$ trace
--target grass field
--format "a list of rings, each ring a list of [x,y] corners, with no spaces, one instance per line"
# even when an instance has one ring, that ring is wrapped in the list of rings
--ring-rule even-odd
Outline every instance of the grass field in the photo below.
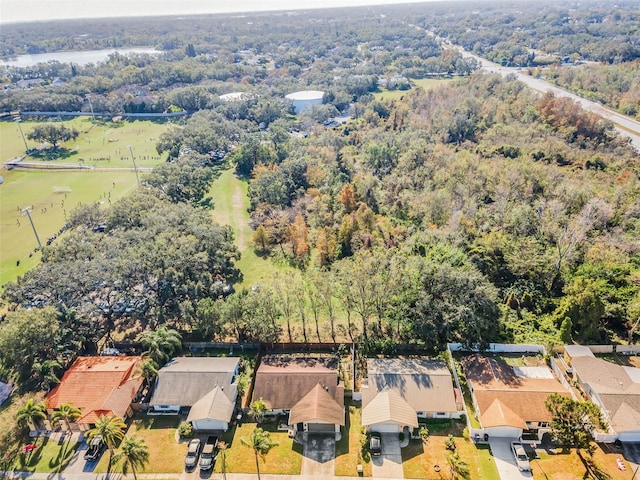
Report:
[[[445,77],[443,78],[428,78],[413,80],[411,80],[411,85],[412,89],[418,88],[422,88],[426,90],[432,89],[452,82],[457,79],[453,77]],[[399,99],[408,93],[411,90],[391,90],[381,89],[381,92],[374,93],[374,97],[378,100],[384,99],[385,100],[395,100]]]
[[[141,167],[148,167],[157,164],[161,159],[155,148],[157,138],[168,129],[169,124],[149,121],[128,121],[113,123],[92,123],[91,118],[77,118],[59,123],[71,128],[75,128],[80,134],[76,139],[68,142],[62,143],[60,147],[66,149],[68,154],[55,160],[49,160],[48,163],[72,163],[88,165],[98,167],[132,167],[131,154],[127,147],[131,145],[136,161],[136,166]],[[11,122],[0,122],[0,160],[4,162],[25,153],[25,145],[20,132],[18,124]],[[28,121],[22,121],[20,127],[25,136],[40,122]],[[30,149],[39,147],[33,140],[25,139]],[[30,160],[41,160],[36,157]]]
[[[117,124],[93,125],[89,119],[76,119],[67,123],[83,133],[73,142],[77,151],[61,161],[79,164],[79,158],[113,157],[111,161],[94,161],[93,164],[106,169],[97,171],[45,171],[1,170],[4,181],[0,186],[0,285],[14,280],[39,262],[40,253],[33,253],[37,243],[28,219],[19,210],[32,205],[32,219],[42,245],[61,228],[71,210],[79,204],[114,201],[130,193],[136,186],[136,175],[131,169],[131,158],[126,146],[131,144],[138,167],[147,167],[162,162],[155,150],[155,139],[169,126],[149,121],[124,122]],[[24,153],[24,145],[16,124],[12,122],[0,122],[0,158],[4,161]],[[21,122],[25,134],[33,128],[34,122]],[[116,151],[124,151],[126,160],[115,159]],[[53,187],[65,187],[61,191]],[[63,147],[74,148],[72,144]],[[118,139],[114,143],[108,140]],[[31,142],[30,147],[36,146]]]
[[[209,194],[213,199],[214,207],[212,217],[214,221],[222,225],[227,225],[231,227],[234,233],[235,243],[242,256],[237,265],[243,273],[243,281],[235,288],[248,288],[257,284],[266,284],[278,274],[284,273],[293,270],[285,266],[278,265],[268,258],[263,258],[256,255],[252,242],[253,231],[249,224],[250,217],[249,212],[248,183],[236,177],[232,169],[223,172],[221,176],[212,184]]]

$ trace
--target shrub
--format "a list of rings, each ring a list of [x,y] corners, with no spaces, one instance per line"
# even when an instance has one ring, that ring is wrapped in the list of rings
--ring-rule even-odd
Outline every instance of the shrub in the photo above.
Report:
[[[193,437],[194,433],[194,431],[193,427],[191,423],[186,421],[182,421],[184,422],[181,422],[178,428],[179,436],[181,438],[189,438]]]

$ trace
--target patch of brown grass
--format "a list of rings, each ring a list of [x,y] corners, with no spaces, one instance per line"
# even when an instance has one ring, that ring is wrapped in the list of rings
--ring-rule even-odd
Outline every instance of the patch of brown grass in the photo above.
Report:
[[[531,462],[532,470],[534,479],[575,480],[591,479],[596,477],[592,475],[587,475],[587,469],[573,448],[569,453],[563,454],[558,450],[555,454],[543,453],[539,453],[540,458]],[[633,471],[629,463],[625,459],[626,470],[622,471],[618,470],[616,460],[621,455],[613,453],[607,453],[598,448],[594,454],[593,461],[600,471],[607,475],[600,478],[611,480],[630,480],[633,476]],[[583,458],[588,458],[587,452],[582,452]]]
[[[361,411],[360,402],[347,401],[348,414],[346,419],[346,423],[342,430],[342,437],[340,441],[336,442],[335,464],[335,476],[354,476],[358,475],[356,468],[359,458],[359,454],[362,450],[360,440],[360,434],[362,426],[361,419]],[[360,459],[363,469],[362,477],[371,477],[372,473],[372,468],[370,458]]]

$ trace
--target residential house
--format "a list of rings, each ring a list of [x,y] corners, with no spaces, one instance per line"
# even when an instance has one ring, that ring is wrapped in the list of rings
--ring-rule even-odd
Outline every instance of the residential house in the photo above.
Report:
[[[367,376],[361,384],[363,408],[362,413],[362,424],[375,432],[400,432],[406,427],[417,427],[419,418],[459,418],[464,413],[462,395],[453,385],[450,371],[444,361],[420,358],[391,359],[367,359]]]
[[[177,414],[182,410],[190,410],[186,420],[191,422],[196,431],[217,430],[227,430],[235,408],[238,393],[237,376],[239,372],[240,358],[236,357],[176,357],[169,362],[158,371],[153,393],[149,403],[149,414]]]
[[[545,405],[547,397],[553,393],[569,396],[569,392],[559,382],[547,366],[511,366],[502,361],[478,354],[462,358],[461,363],[472,397],[475,409],[475,414],[479,421],[482,434],[491,437],[521,438],[531,442],[538,442],[547,431],[551,416]]]
[[[63,404],[69,403],[74,407],[80,409],[81,415],[76,424],[80,429],[86,430],[93,427],[101,415],[108,416],[114,415],[126,419],[133,414],[132,405],[139,397],[144,381],[140,373],[140,365],[143,359],[138,356],[101,356],[99,357],[78,357],[64,374],[60,382],[47,396],[45,400],[46,407],[51,415]]]
[[[613,436],[608,436],[606,441],[640,442],[640,368],[620,365],[598,358],[586,347],[572,345],[565,347],[565,356],[569,356],[569,363],[575,379],[592,402],[599,406]]]
[[[291,356],[270,355],[263,357],[256,372],[252,400],[262,399],[269,409],[269,414],[276,415],[283,414],[288,416],[288,423],[294,432],[331,432],[339,434],[341,426],[345,425],[344,394],[344,386],[338,374],[338,359],[334,357],[328,358],[306,358]]]

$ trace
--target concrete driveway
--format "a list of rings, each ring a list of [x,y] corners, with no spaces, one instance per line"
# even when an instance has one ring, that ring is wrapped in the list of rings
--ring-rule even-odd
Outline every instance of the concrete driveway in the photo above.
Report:
[[[489,443],[499,475],[502,480],[515,480],[532,478],[532,474],[529,472],[522,472],[518,469],[510,447],[511,439],[501,438],[490,438]]]
[[[335,446],[335,434],[308,433],[306,442],[304,444],[301,474],[305,476],[311,476],[334,477]]]
[[[382,453],[379,457],[372,457],[372,476],[375,478],[404,478],[401,451],[399,437],[398,433],[381,433]]]

